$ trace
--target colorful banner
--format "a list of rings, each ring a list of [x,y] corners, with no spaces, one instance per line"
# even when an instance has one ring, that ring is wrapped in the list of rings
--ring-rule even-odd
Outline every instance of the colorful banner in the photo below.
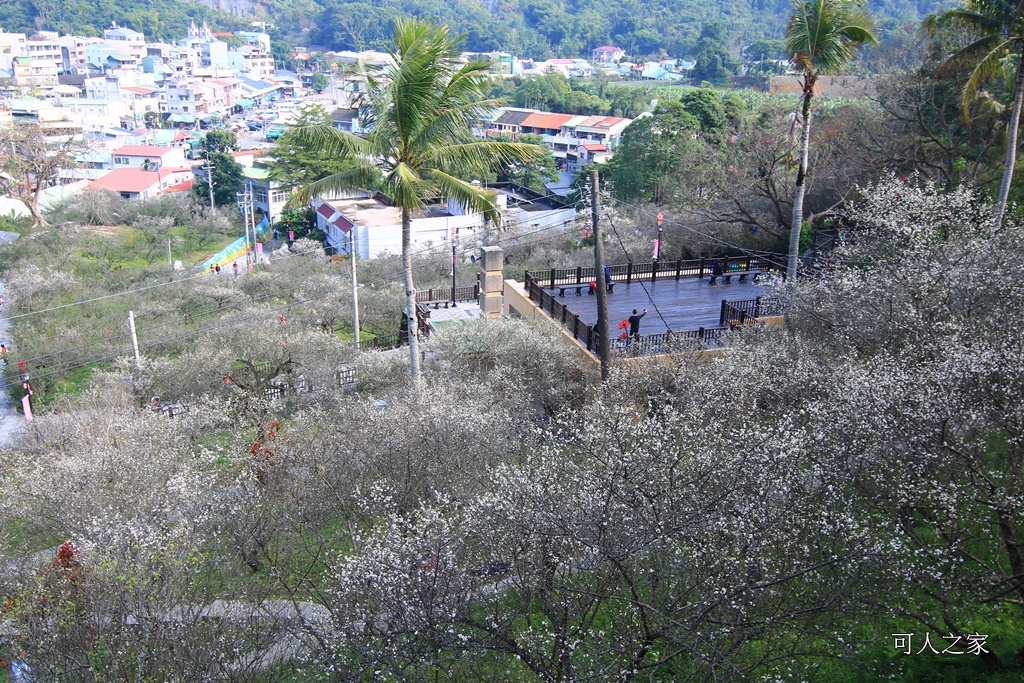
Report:
[[[218,264],[225,265],[240,258],[245,258],[246,238],[243,236],[223,249],[196,268],[196,271],[208,271],[210,267]],[[265,240],[271,231],[271,228],[266,216],[256,225],[254,230],[256,241]]]

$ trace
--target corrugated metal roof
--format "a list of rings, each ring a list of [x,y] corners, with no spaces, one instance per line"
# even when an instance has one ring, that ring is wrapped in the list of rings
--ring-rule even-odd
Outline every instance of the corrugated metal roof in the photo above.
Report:
[[[549,129],[560,129],[564,124],[573,119],[576,115],[538,112],[531,115],[520,124],[524,127],[529,127]]]

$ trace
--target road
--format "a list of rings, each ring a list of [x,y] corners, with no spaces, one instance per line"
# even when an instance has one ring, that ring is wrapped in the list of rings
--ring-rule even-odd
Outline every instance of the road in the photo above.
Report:
[[[16,411],[16,405],[8,394],[8,383],[4,377],[0,375],[0,447],[8,447],[12,444],[15,434],[22,428],[24,421],[23,417]],[[10,344],[8,335],[9,321],[7,315],[7,306],[0,306],[0,343]],[[0,298],[4,293],[4,285],[0,282]]]

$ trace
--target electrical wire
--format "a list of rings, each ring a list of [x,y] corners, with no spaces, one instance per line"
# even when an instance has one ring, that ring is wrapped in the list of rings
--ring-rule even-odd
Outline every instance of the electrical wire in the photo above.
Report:
[[[763,259],[781,269],[785,269],[786,264],[769,258],[764,254],[772,255],[776,252],[760,252],[728,242],[722,239],[673,220],[665,218],[663,222],[673,225],[703,237],[710,242],[739,251],[749,256],[756,256]],[[656,215],[654,211],[637,206],[616,198],[608,194],[603,194],[602,197],[635,210],[652,216]]]
[[[173,337],[148,343],[143,348],[148,348],[182,338],[195,335],[213,329],[241,322],[273,312],[314,300],[310,298],[290,303],[278,308],[259,312],[253,315],[210,327],[208,326]],[[308,286],[307,282],[285,290],[278,290],[259,298],[220,307],[190,316],[194,318],[213,314],[225,310],[235,309],[240,305],[249,304]],[[130,336],[129,332],[112,338],[95,341],[91,343],[57,351],[25,361],[26,363],[52,357]],[[65,372],[92,364],[120,357],[125,353],[119,352],[113,355],[97,356],[60,370],[55,370],[35,377],[40,378],[61,372]],[[553,223],[551,225],[528,232],[514,235],[508,235],[496,241],[500,244],[560,228],[564,228],[564,223]],[[360,283],[367,286],[389,281],[402,275],[402,270]],[[188,324],[188,319],[182,320],[178,319],[140,329],[137,333],[143,333],[178,323]],[[413,254],[422,255],[440,246],[449,246],[445,243],[433,244]],[[560,236],[564,230],[558,234],[531,241],[524,244],[520,243],[515,246],[525,246],[541,242],[551,238]],[[113,295],[109,295],[75,303],[85,303],[106,298]],[[208,273],[200,273],[198,277],[207,277]],[[147,287],[133,291],[144,291]],[[55,310],[61,307],[55,307],[47,310]],[[45,309],[35,313],[43,313]]]

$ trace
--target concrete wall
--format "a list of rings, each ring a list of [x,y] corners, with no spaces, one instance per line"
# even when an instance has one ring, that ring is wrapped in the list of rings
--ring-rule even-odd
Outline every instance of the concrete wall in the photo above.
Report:
[[[570,346],[581,359],[599,369],[601,364],[594,355],[587,351],[585,347],[566,330],[556,323],[528,297],[524,284],[507,278],[504,282],[503,295],[503,314],[507,315],[515,313],[539,324],[545,324],[554,326],[560,330],[563,337]]]

